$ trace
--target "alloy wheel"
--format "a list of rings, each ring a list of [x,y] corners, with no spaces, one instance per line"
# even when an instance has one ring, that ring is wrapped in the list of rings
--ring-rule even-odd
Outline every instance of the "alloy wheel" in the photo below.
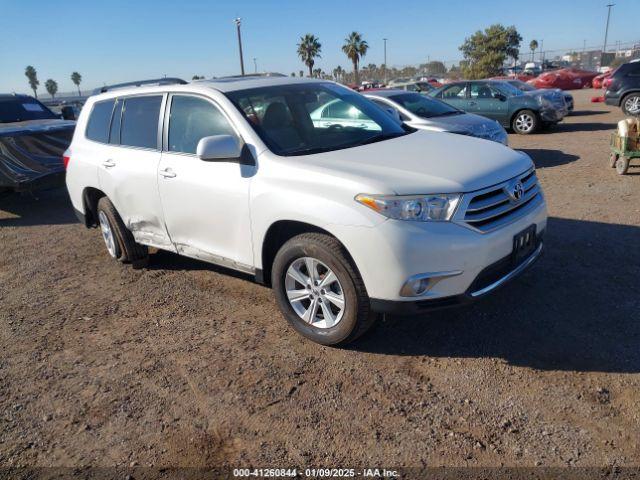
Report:
[[[634,115],[639,115],[640,113],[640,96],[635,95],[637,96],[632,96],[625,101],[625,110],[631,114]]]
[[[310,257],[302,257],[294,260],[287,269],[285,280],[285,290],[289,303],[298,316],[305,322],[315,327],[323,329],[334,327],[341,321],[345,308],[345,298],[344,291],[335,273],[325,264],[317,259]]]
[[[530,132],[533,128],[535,121],[531,114],[525,113],[520,113],[516,119],[515,124],[518,131],[525,132]]]
[[[104,212],[100,210],[99,215],[99,219],[102,235],[109,253],[113,258],[116,258],[116,248],[114,235],[108,220]]]

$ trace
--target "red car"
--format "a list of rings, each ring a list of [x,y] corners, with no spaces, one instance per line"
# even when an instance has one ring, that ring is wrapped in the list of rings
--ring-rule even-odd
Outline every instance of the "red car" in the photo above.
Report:
[[[597,89],[605,87],[604,82],[604,81],[609,78],[610,78],[613,72],[614,71],[610,70],[608,71],[603,73],[593,78],[592,83],[592,87]]]
[[[592,84],[593,79],[598,76],[597,72],[568,68],[566,68],[543,73],[537,77],[527,82],[539,89],[545,89],[558,88],[563,90],[567,90],[589,88]]]

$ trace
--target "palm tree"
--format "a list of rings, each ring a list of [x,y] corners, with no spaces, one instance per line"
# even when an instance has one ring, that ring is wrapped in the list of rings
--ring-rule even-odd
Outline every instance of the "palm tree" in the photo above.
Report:
[[[529,46],[532,53],[532,62],[534,59],[535,50],[538,48],[538,43],[535,39],[531,41]]]
[[[25,75],[27,76],[30,87],[33,90],[35,98],[37,98],[37,88],[39,84],[39,80],[37,78],[37,74],[36,69],[32,66],[27,66],[25,70]]]
[[[367,42],[362,39],[362,35],[359,33],[354,31],[346,38],[342,50],[351,61],[352,61],[354,69],[354,75],[355,83],[359,85],[358,65],[361,57],[365,56],[369,47]]]
[[[318,39],[318,38],[311,34],[306,34],[305,36],[300,38],[300,43],[297,44],[298,48],[297,53],[300,58],[309,69],[309,76],[312,77],[313,73],[314,60],[316,57],[321,58],[320,54],[321,50],[321,44]]]
[[[55,97],[56,92],[57,94],[58,88],[57,82],[52,79],[48,79],[45,83],[45,87],[47,91],[51,96],[52,98],[56,98]]]
[[[71,79],[72,81],[76,86],[78,90],[78,95],[81,96],[81,92],[79,87],[82,80],[82,75],[77,72],[73,72],[71,76]]]

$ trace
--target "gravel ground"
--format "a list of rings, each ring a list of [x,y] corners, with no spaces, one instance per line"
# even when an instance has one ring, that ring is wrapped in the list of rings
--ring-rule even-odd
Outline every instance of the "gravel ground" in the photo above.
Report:
[[[619,109],[589,102],[594,90],[575,91],[577,112],[549,132],[528,136],[510,135],[511,146],[531,154],[547,196],[550,216],[545,255],[532,270],[491,297],[465,309],[435,313],[419,318],[387,318],[369,335],[346,350],[313,345],[293,332],[279,314],[270,290],[224,270],[167,253],[154,254],[147,269],[135,270],[110,260],[97,230],[87,230],[76,222],[64,190],[44,193],[39,198],[7,196],[0,203],[0,466],[176,466],[341,467],[376,465],[399,466],[639,466],[640,454],[640,172],[621,177],[607,166],[609,134],[623,116]]]

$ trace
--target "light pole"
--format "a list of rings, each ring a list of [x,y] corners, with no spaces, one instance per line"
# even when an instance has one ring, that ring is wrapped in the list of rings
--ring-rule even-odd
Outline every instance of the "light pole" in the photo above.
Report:
[[[388,83],[387,80],[387,38],[383,38],[384,44],[384,81],[385,85]]]
[[[241,35],[240,26],[241,28],[241,18],[239,17],[234,20],[234,21],[237,27],[237,33],[239,50],[239,54],[241,71],[241,75],[244,76],[245,74],[243,58],[242,46]]]
[[[616,5],[614,4],[607,4],[608,11],[606,25],[604,41],[603,49],[601,57],[600,66],[602,66],[602,60],[604,55],[606,51],[609,25],[610,16],[611,12],[611,8]]]
[[[253,57],[254,69],[254,73],[258,74],[257,73],[257,58],[255,57]]]

